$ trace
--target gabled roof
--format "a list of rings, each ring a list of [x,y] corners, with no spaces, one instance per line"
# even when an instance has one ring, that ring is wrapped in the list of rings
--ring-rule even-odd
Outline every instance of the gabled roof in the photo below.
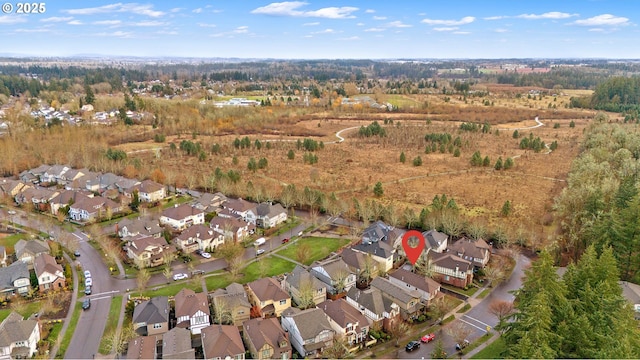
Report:
[[[249,229],[255,228],[255,225],[245,222],[244,220],[232,218],[227,218],[218,216],[211,219],[210,223],[210,227],[214,229],[218,229],[222,231],[226,231],[228,230],[235,233],[241,228],[247,227]]]
[[[203,211],[191,206],[191,205],[187,204],[177,205],[177,204],[173,207],[167,208],[162,212],[162,216],[172,219],[177,220],[181,220],[191,216],[194,216],[200,214],[204,214]]]
[[[206,359],[217,358],[225,358],[228,356],[233,358],[237,355],[244,354],[245,350],[240,334],[237,327],[233,325],[212,325],[202,329],[201,334],[204,356]]]
[[[429,248],[437,248],[441,246],[443,242],[447,240],[448,236],[435,230],[430,230],[422,233],[424,237],[426,242],[426,246]]]
[[[157,219],[152,219],[148,220],[142,219],[132,219],[124,218],[117,224],[119,229],[126,227],[128,232],[132,234],[153,235],[157,234],[162,233],[163,229],[158,223]]]
[[[211,228],[201,224],[197,224],[189,227],[180,233],[176,238],[181,241],[185,241],[191,238],[203,239],[204,240],[211,239],[219,235],[211,229]]]
[[[50,249],[47,243],[39,240],[27,240],[21,239],[14,245],[14,249],[17,257],[20,258],[25,252],[34,256],[41,253],[49,253]]]
[[[30,277],[28,268],[27,264],[21,261],[17,261],[6,267],[0,267],[0,290],[12,288],[14,283],[18,279],[29,279]]]
[[[139,189],[139,192],[148,193],[153,193],[161,190],[165,187],[163,185],[154,181],[148,179],[143,181],[140,184],[135,187]]]
[[[353,250],[359,251],[363,253],[367,253],[378,257],[387,259],[393,256],[394,250],[392,246],[385,242],[379,241],[378,242],[368,243],[363,243],[353,246]]]
[[[373,279],[370,285],[380,290],[383,294],[398,300],[405,304],[416,298],[421,298],[421,294],[420,294],[415,291],[409,291],[393,283],[386,279],[381,277],[376,277],[378,278]]]
[[[387,235],[393,228],[382,221],[378,220],[367,227],[363,232],[362,239],[362,243],[371,243],[385,240]]]
[[[303,340],[314,339],[321,331],[329,330],[333,331],[324,311],[319,308],[310,308],[310,309],[299,311],[293,311],[281,314],[285,317],[291,318],[295,323]]]
[[[273,205],[269,203],[262,203],[257,206],[256,210],[256,214],[260,217],[269,217],[269,218],[277,216],[283,213],[286,213],[285,209],[283,208],[281,204],[277,203]]]
[[[137,255],[139,255],[151,248],[155,248],[156,247],[164,249],[168,247],[166,240],[162,237],[157,238],[149,236],[142,236],[140,237],[134,238],[130,240],[130,244],[128,247],[131,251]]]
[[[345,328],[350,324],[354,325],[358,322],[358,326],[354,329],[357,334],[361,332],[362,327],[368,326],[368,321],[366,317],[356,309],[347,303],[347,301],[343,299],[339,299],[335,300],[327,300],[317,305],[317,307],[323,310],[327,316],[328,316],[341,327]]]
[[[129,341],[129,343],[126,358],[129,359],[155,359],[156,355],[156,340],[155,336],[139,336]]]
[[[162,335],[162,355],[163,359],[195,359],[195,351],[191,346],[191,335],[189,330],[180,327],[176,327]]]
[[[244,212],[253,209],[255,209],[257,205],[254,203],[238,198],[240,199],[227,199],[227,201],[223,203],[223,207],[229,209],[233,210],[237,212]]]
[[[157,296],[141,303],[135,307],[132,319],[133,323],[141,323],[152,324],[168,322],[169,312],[168,296]]]
[[[200,311],[208,315],[210,314],[208,301],[206,293],[195,293],[192,289],[184,288],[177,293],[175,297],[175,316],[178,318],[185,316],[193,317]]]
[[[63,267],[57,263],[54,257],[46,253],[42,253],[35,257],[34,264],[34,268],[35,272],[38,277],[46,272],[52,275],[58,276],[63,275]]]
[[[457,254],[461,254],[461,256],[468,256],[474,258],[482,259],[485,257],[486,253],[490,251],[490,247],[483,239],[473,240],[466,238],[461,238],[449,247],[451,251],[455,252]]]
[[[335,280],[335,279],[340,272],[345,272],[348,274],[354,274],[349,268],[347,264],[339,256],[337,258],[312,264],[312,269],[317,269],[315,268],[321,267],[331,278]]]
[[[401,268],[388,275],[405,283],[431,294],[436,290],[440,289],[440,284],[430,278],[423,276],[417,274]]]
[[[433,265],[438,266],[445,268],[454,270],[457,268],[461,271],[465,272],[469,271],[472,267],[472,262],[465,260],[454,254],[450,252],[440,254],[436,253],[429,253],[432,257],[433,261]]]
[[[243,286],[237,283],[233,283],[228,285],[226,289],[218,289],[210,295],[214,302],[220,301],[224,301],[231,309],[235,308],[239,306],[249,308],[251,307],[248,297],[245,290]]]
[[[317,289],[326,288],[326,285],[319,280],[315,277],[311,275],[308,271],[299,265],[296,265],[292,272],[287,276],[285,280],[291,287],[296,289],[300,289],[300,286],[306,282],[311,282],[313,289]]]
[[[281,289],[278,283],[272,278],[262,278],[249,283],[247,285],[253,292],[260,301],[265,301],[269,300],[276,301],[290,299],[290,297],[285,291]]]
[[[7,347],[16,342],[21,341],[27,342],[30,336],[34,329],[34,328],[38,326],[38,322],[34,320],[24,320],[22,316],[12,311],[9,315],[0,325],[0,347]]]
[[[357,302],[361,306],[375,314],[381,316],[385,311],[389,312],[391,310],[385,306],[385,302],[381,292],[378,288],[372,287],[368,289],[364,290],[357,289],[357,287],[352,287],[347,293],[347,297]]]
[[[78,196],[75,203],[70,206],[70,208],[78,210],[83,210],[90,214],[97,212],[100,208],[105,209],[108,207],[115,209],[121,206],[110,199],[99,196],[90,197],[86,196]]]
[[[283,350],[287,351],[291,349],[287,333],[284,331],[277,318],[270,318],[264,319],[260,318],[256,318],[243,322],[243,331],[246,337],[250,340],[257,351],[260,351],[265,344],[269,344],[274,349],[276,354]],[[287,345],[284,350],[280,346],[282,340],[287,340]]]

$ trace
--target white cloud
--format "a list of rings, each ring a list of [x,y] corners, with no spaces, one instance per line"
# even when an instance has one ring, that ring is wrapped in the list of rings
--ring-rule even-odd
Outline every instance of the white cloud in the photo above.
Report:
[[[451,33],[453,34],[464,35],[471,34],[471,32],[465,31],[455,31]]]
[[[149,16],[152,17],[159,17],[165,14],[165,13],[161,11],[153,10],[153,5],[149,4],[145,5],[134,3],[116,3],[102,6],[89,8],[69,9],[61,10],[61,12],[76,15],[90,15],[108,13],[126,13]]]
[[[178,32],[176,31],[169,31],[162,30],[155,32],[160,35],[178,35]]]
[[[458,27],[437,27],[432,29],[435,31],[442,32],[446,32],[458,30],[460,28]]]
[[[142,21],[138,22],[131,25],[142,27],[146,27],[163,26],[167,24],[167,23],[159,21]]]
[[[100,21],[95,21],[91,24],[98,25],[114,26],[122,24],[121,23],[121,20],[102,20]]]
[[[248,33],[248,26],[240,26],[233,30],[233,33],[240,34],[244,33]]]
[[[181,11],[185,9],[183,8],[173,8],[169,10],[172,13],[176,13]]]
[[[313,32],[311,33],[314,34],[335,34],[340,32],[342,31],[337,31],[333,29],[329,28],[326,29],[321,31]]]
[[[382,32],[386,30],[387,29],[381,28],[370,28],[363,30],[366,32]]]
[[[308,4],[308,3],[300,1],[290,1],[288,2],[280,2],[274,3],[261,7],[255,9],[250,12],[253,14],[260,14],[276,16],[307,17],[314,17],[336,19],[356,18],[351,14],[359,9],[355,7],[332,7],[322,8],[315,10],[303,11],[297,9],[299,8]]]
[[[83,23],[81,21],[77,20],[73,20],[66,23],[69,25],[83,25]]]
[[[127,38],[131,38],[133,34],[134,33],[129,32],[119,31],[114,31],[116,32],[108,33],[104,32],[95,34],[98,36],[111,37]]]
[[[50,18],[46,18],[39,20],[42,22],[63,22],[70,21],[74,18],[72,17],[48,17]]]
[[[587,30],[590,32],[605,32],[605,29],[601,28],[592,28]]]
[[[373,20],[385,20],[388,18],[385,16],[373,16]]]
[[[387,27],[394,28],[405,28],[412,27],[412,25],[402,23],[402,21],[394,21],[387,24],[386,25]]]
[[[197,14],[202,13],[203,9],[201,8],[197,8],[193,10],[192,9],[192,13],[196,13]]]
[[[464,17],[459,20],[451,20],[429,19],[424,19],[420,22],[430,25],[435,25],[454,26],[467,24],[471,23],[475,21],[475,17],[469,16],[465,16],[467,17]]]
[[[365,24],[361,22],[360,22],[355,25],[359,26],[364,26]]]
[[[509,31],[510,30],[499,28],[497,29],[495,29],[494,32],[501,33],[505,33]]]
[[[492,16],[483,18],[485,20],[491,21],[494,20],[498,20],[506,18],[509,18],[506,16]]]
[[[337,40],[348,41],[352,41],[359,40],[361,39],[357,36],[350,36],[352,37],[340,38]]]
[[[311,22],[307,23],[304,23],[303,26],[315,26],[320,25],[320,22]]]
[[[625,26],[630,24],[628,18],[615,16],[611,14],[604,14],[596,16],[587,19],[581,20],[576,20],[573,24],[577,25],[586,26]]]
[[[572,17],[579,16],[578,14],[572,14],[560,12],[545,12],[547,13],[539,14],[523,14],[516,16],[517,18],[530,19],[564,19]]]
[[[215,24],[199,23],[198,22],[198,26],[203,27],[210,28],[214,28],[218,26]]]
[[[6,15],[4,16],[0,16],[0,25],[23,23],[27,21],[26,17],[20,16]]]
[[[367,9],[366,8],[365,13],[375,13],[376,11],[372,9]]]
[[[39,33],[50,32],[53,30],[46,28],[38,28],[34,29],[17,29],[13,31],[16,33]]]

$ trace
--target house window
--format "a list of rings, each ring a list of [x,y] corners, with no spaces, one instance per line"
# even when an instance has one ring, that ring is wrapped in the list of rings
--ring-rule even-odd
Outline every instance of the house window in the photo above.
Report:
[[[153,325],[153,329],[158,329],[162,328],[162,324],[160,323],[156,323],[154,324]]]
[[[239,354],[235,356],[235,359],[238,360],[243,360],[244,358],[244,352],[243,354]]]
[[[262,356],[260,356],[264,359],[269,359],[271,356],[270,351],[267,347],[267,349],[262,350]]]
[[[281,305],[285,305],[287,302],[287,301],[285,298],[284,300],[280,300],[279,304]]]
[[[239,315],[240,315],[244,314],[244,310],[240,310],[236,313]]]

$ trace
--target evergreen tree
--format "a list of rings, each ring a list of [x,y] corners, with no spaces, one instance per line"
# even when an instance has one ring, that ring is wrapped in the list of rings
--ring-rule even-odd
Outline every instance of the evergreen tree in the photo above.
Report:
[[[488,155],[486,155],[482,163],[482,166],[486,167],[490,166],[490,159]]]
[[[293,150],[289,150],[288,154],[287,155],[287,156],[289,160],[293,160],[295,158],[295,154]]]
[[[405,156],[404,152],[401,152],[400,157],[400,162],[404,164],[406,160],[406,156]]]
[[[502,159],[503,158],[499,157],[495,164],[494,168],[496,169],[494,170],[501,170],[503,168],[503,164]]]
[[[376,197],[380,197],[383,196],[383,192],[384,193],[382,184],[380,181],[376,183],[373,190],[374,194]]]

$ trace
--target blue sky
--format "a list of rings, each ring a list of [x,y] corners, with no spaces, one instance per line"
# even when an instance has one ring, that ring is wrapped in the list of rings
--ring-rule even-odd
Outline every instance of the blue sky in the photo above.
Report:
[[[293,1],[277,2],[246,0],[226,1],[178,1],[120,2],[104,0],[62,1],[44,1],[45,13],[15,14],[16,2],[10,14],[0,14],[1,54],[44,56],[70,56],[80,54],[91,54],[119,56],[219,57],[305,59],[365,58],[370,59],[411,58],[561,58],[640,58],[640,0],[558,0],[412,1],[405,0],[365,1],[348,0],[330,1]]]

